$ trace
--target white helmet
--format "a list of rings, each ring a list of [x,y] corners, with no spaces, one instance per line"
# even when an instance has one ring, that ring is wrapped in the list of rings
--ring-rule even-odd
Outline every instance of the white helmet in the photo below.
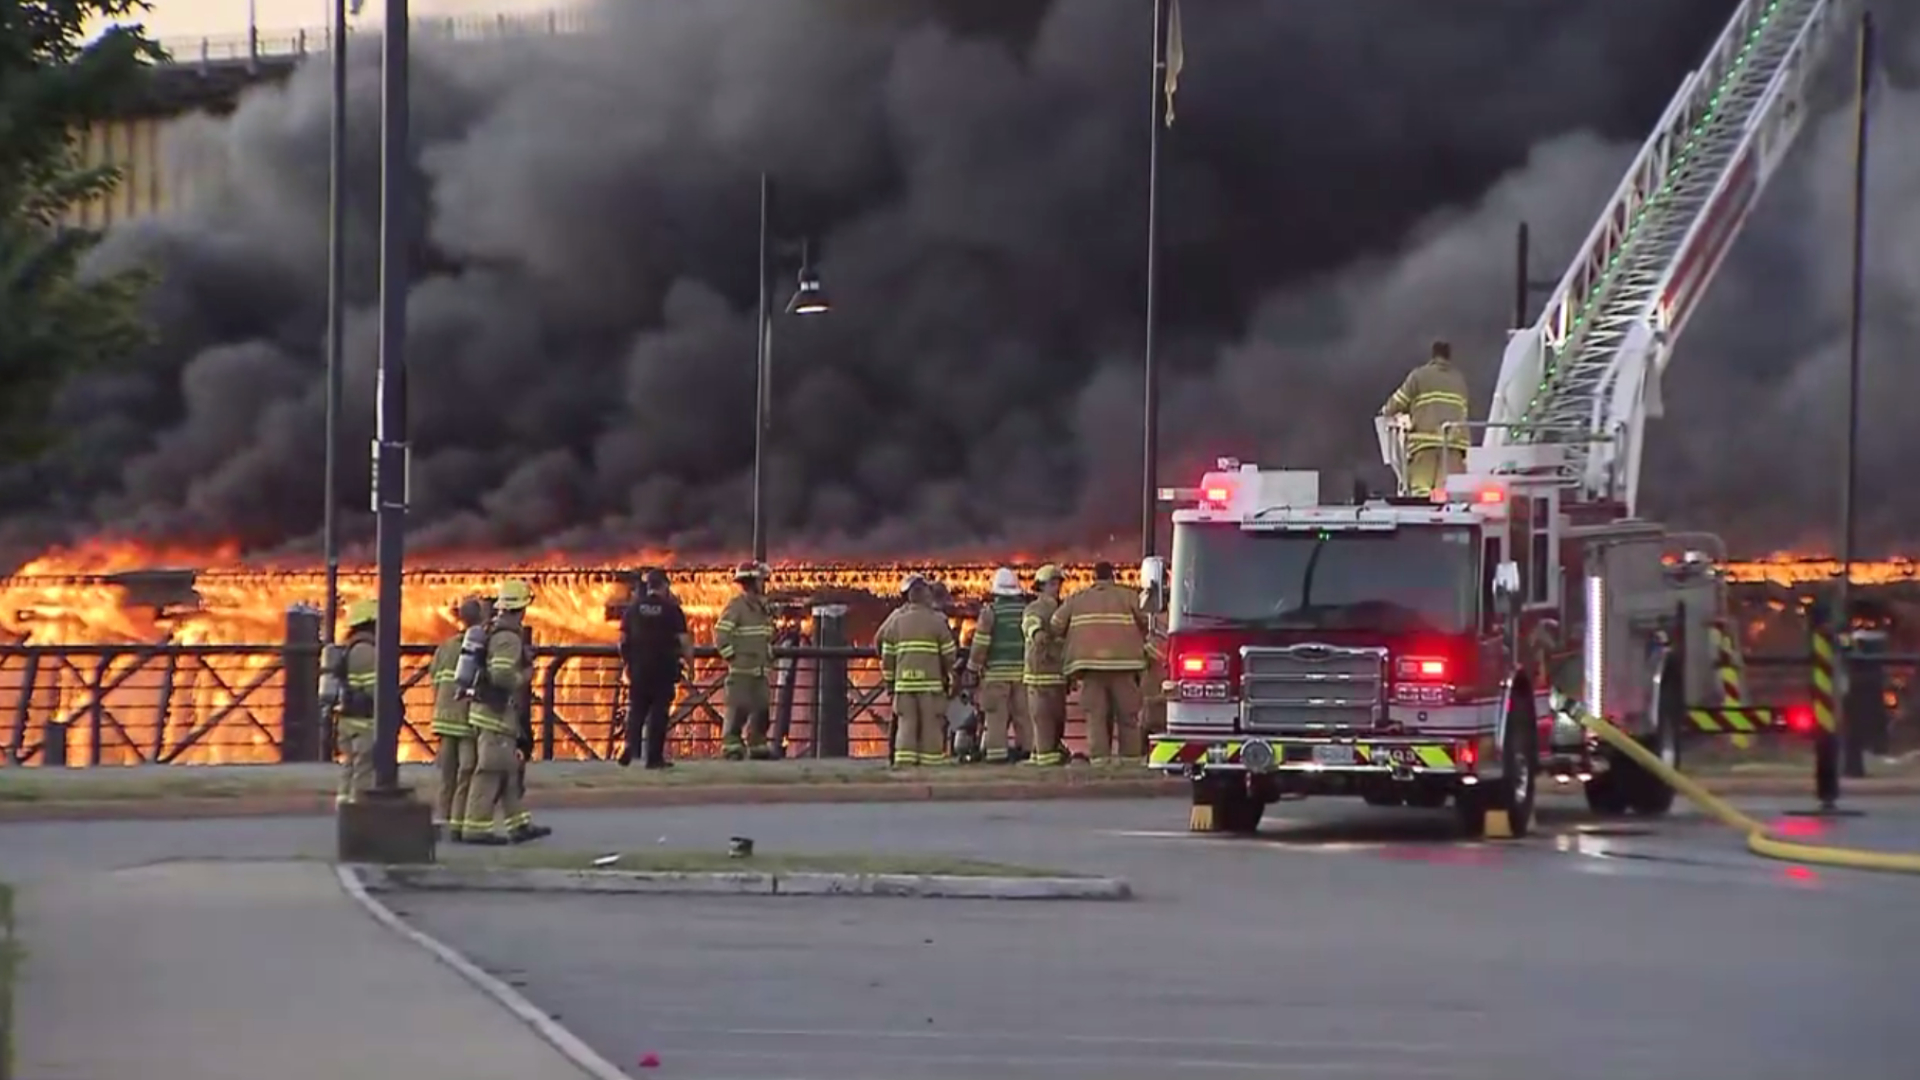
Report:
[[[926,578],[921,573],[913,572],[906,575],[902,581],[899,590],[900,595],[904,596],[917,586],[925,586],[929,584]]]
[[[1023,590],[1017,574],[1011,567],[1001,567],[994,572],[991,584],[991,591],[994,596],[1018,596],[1023,594]]]

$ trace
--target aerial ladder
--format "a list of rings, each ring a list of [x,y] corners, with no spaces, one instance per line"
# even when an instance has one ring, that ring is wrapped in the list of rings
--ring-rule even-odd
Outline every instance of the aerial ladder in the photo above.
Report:
[[[1743,0],[1700,67],[1688,75],[1534,325],[1511,333],[1487,418],[1475,459],[1490,464],[1509,454],[1524,469],[1525,446],[1556,445],[1552,458],[1577,502],[1613,506],[1621,516],[1636,516],[1646,420],[1662,416],[1661,382],[1678,338],[1805,121],[1810,82],[1847,29],[1852,0]],[[1404,452],[1383,429],[1382,448],[1388,464],[1404,471]]]

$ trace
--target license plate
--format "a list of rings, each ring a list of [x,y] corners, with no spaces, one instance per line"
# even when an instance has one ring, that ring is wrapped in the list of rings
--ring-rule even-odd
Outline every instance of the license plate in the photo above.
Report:
[[[1356,760],[1355,748],[1347,745],[1319,745],[1314,747],[1313,759],[1316,764],[1331,766],[1352,765]]]

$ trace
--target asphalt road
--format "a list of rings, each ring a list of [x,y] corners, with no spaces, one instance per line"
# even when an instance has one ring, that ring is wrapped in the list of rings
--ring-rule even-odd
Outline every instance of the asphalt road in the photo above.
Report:
[[[414,920],[506,978],[633,1075],[766,1080],[1124,1080],[1175,1075],[1596,1080],[1632,1074],[1763,1080],[1826,1074],[1857,1080],[1907,1080],[1915,1074],[1910,1028],[1920,970],[1920,884],[1911,878],[1789,866],[1753,859],[1730,832],[1686,815],[1639,835],[1610,835],[1563,808],[1529,841],[1497,846],[1454,843],[1445,813],[1371,811],[1347,802],[1288,803],[1255,841],[1188,837],[1180,801],[707,807],[551,814],[567,848],[720,847],[730,835],[752,835],[760,850],[938,851],[1127,876],[1141,898],[1121,904],[635,898],[411,897],[399,906]],[[0,874],[14,880],[170,858],[324,856],[332,845],[329,819],[0,825]],[[1835,826],[1786,825],[1837,842],[1920,847],[1920,802],[1861,802],[1869,816]],[[646,1051],[663,1058],[659,1073],[634,1067]]]

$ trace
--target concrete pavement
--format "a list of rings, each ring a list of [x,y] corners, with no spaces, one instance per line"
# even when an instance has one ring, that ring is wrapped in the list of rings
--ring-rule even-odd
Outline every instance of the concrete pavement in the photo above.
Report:
[[[1181,1070],[1221,1075],[1584,1080],[1640,1074],[1754,1080],[1836,1074],[1852,1080],[1908,1080],[1910,988],[1920,963],[1920,917],[1913,878],[1787,866],[1750,857],[1735,833],[1686,813],[1664,822],[1597,824],[1554,800],[1538,835],[1511,846],[1457,843],[1445,812],[1377,811],[1341,801],[1282,804],[1258,840],[1189,837],[1175,801],[709,807],[552,813],[557,843],[573,849],[723,848],[729,835],[753,835],[760,850],[942,853],[1128,877],[1140,899],[1133,904],[1036,907],[936,901],[617,898],[406,897],[395,902],[413,922],[480,961],[633,1075],[640,1053],[659,1053],[665,1074],[695,1080],[1148,1079]],[[446,971],[355,911],[356,929],[293,898],[260,867],[152,865],[155,859],[279,858],[330,851],[331,821],[323,819],[0,824],[0,869],[26,886],[33,963],[25,987],[27,1080],[161,1080],[236,1076],[175,1046],[258,1029],[269,1054],[285,1048],[328,1066],[313,1077],[368,1074],[334,1057],[333,1031],[378,1029],[379,1076],[440,1060],[430,1035],[479,1015],[463,1008],[415,1021],[404,1012]],[[1807,839],[1876,845],[1920,837],[1920,805],[1861,799],[1867,818],[1794,825],[1776,815],[1799,799],[1743,805]],[[47,1072],[46,1038],[62,1024],[79,1067]],[[516,1080],[574,1074],[511,1058],[526,1048],[492,1054]],[[280,1059],[252,1059],[246,1075],[290,1075]],[[337,1011],[327,986],[352,986]]]
[[[427,1080],[584,1080],[589,1076],[516,1017],[427,952],[414,947],[374,919],[343,891],[331,867],[318,863],[180,862],[40,878],[23,889],[20,933],[29,955],[18,997],[18,1080],[316,1080],[407,1075]]]

